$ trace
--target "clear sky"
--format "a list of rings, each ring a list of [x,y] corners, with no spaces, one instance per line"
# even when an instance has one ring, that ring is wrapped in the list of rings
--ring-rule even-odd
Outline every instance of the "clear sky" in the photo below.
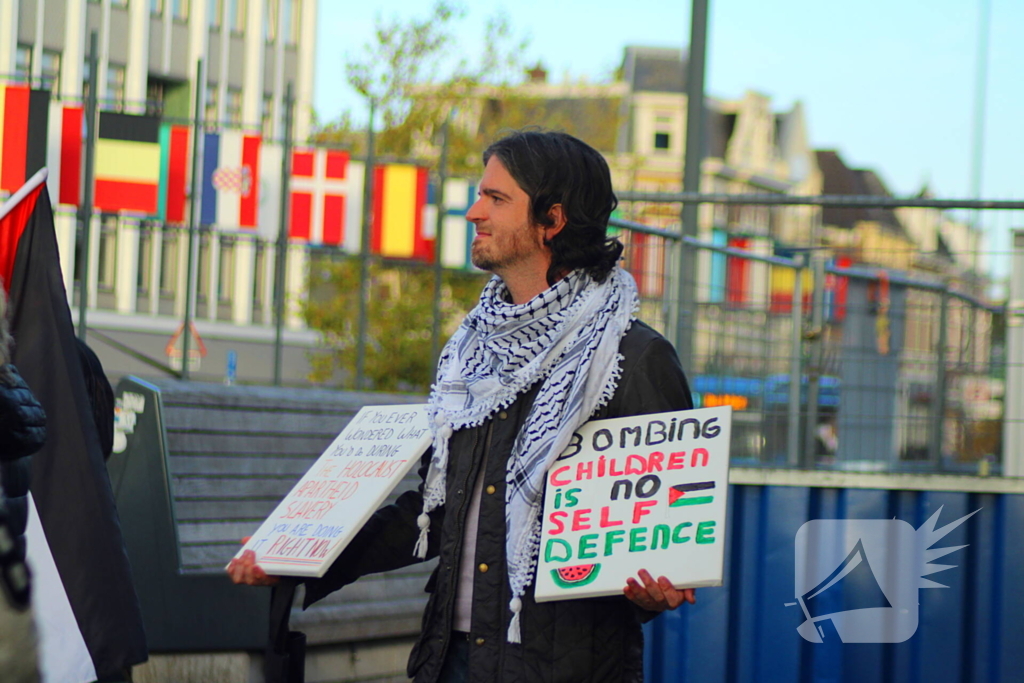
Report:
[[[926,180],[940,198],[970,197],[974,99],[981,0],[861,0],[855,3],[821,0],[711,0],[706,88],[709,95],[733,98],[750,89],[770,95],[776,109],[785,109],[798,99],[805,105],[812,146],[839,150],[849,165],[876,169],[895,195],[915,194]],[[664,0],[518,0],[514,2],[463,0],[468,15],[458,23],[459,47],[469,59],[480,53],[485,20],[499,10],[507,14],[514,31],[530,40],[523,62],[542,61],[552,79],[604,79],[620,64],[626,44],[685,47],[689,39],[690,3]],[[986,198],[1024,200],[1024,0],[990,0],[992,13],[989,46],[988,90],[982,192]],[[321,120],[330,120],[348,108],[356,121],[365,120],[365,106],[344,82],[345,54],[356,54],[371,34],[376,17],[427,16],[430,0],[379,0],[363,3],[338,0],[320,0],[314,107]],[[996,234],[990,249],[1004,251],[1006,227],[1024,227],[1024,214],[990,214],[985,221]]]

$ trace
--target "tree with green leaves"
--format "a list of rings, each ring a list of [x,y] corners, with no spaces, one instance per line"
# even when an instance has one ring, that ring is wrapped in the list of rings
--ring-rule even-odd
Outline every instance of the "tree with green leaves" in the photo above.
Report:
[[[374,153],[388,157],[406,159],[427,155],[423,162],[436,163],[432,141],[446,118],[461,107],[471,106],[477,99],[482,88],[505,89],[522,73],[520,59],[526,48],[526,40],[516,38],[506,15],[497,14],[486,21],[483,53],[473,58],[457,54],[455,32],[456,24],[467,16],[464,8],[446,0],[439,0],[426,18],[378,18],[372,40],[365,44],[359,54],[347,58],[344,69],[348,83],[365,98],[380,120]],[[480,173],[478,131],[468,131],[454,127],[449,137],[449,174]],[[353,126],[351,113],[345,113],[337,120],[321,127],[313,136],[314,142],[347,146],[358,156],[365,155],[366,135]]]
[[[468,104],[484,84],[496,88],[515,71],[526,43],[512,44],[512,32],[507,19],[500,15],[487,22],[484,54],[472,64],[468,57],[452,58],[455,45],[454,24],[465,16],[465,10],[447,0],[439,0],[426,18],[378,20],[372,40],[344,65],[347,80],[379,116],[381,125],[373,153],[406,159],[419,155],[452,111]],[[433,270],[414,264],[401,267],[371,259],[365,271],[369,287],[363,380],[374,390],[427,391],[433,376],[431,350]],[[334,261],[315,261],[311,266],[310,294],[304,308],[307,325],[321,333],[320,349],[311,355],[312,381],[354,387],[358,352],[361,262],[355,257]],[[441,333],[446,339],[474,304],[485,279],[480,273],[444,272],[441,291]],[[450,127],[447,173],[480,173],[480,145],[475,133]],[[356,155],[366,154],[366,136],[356,132],[349,113],[316,132],[313,142],[349,146]],[[437,160],[420,158],[429,164]]]
[[[370,390],[426,392],[433,380],[434,370],[430,356],[430,338],[432,318],[431,293],[433,285],[433,271],[427,267],[416,265],[375,264],[370,268],[373,285],[369,311],[369,336],[365,371]],[[310,295],[304,304],[304,313],[307,325],[321,332],[320,348],[310,354],[311,381],[349,388],[354,387],[359,279],[359,263],[357,258],[346,257],[335,261],[316,261],[312,262]],[[441,297],[442,327],[445,338],[454,333],[463,318],[475,304],[487,276],[480,273],[461,271],[445,271]]]

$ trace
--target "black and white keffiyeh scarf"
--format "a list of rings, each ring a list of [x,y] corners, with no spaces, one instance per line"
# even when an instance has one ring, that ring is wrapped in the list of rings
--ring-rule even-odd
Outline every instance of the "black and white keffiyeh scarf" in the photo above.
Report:
[[[520,642],[519,617],[522,596],[533,577],[540,543],[542,499],[546,474],[551,464],[567,447],[574,431],[612,398],[621,372],[620,342],[629,327],[638,306],[637,288],[630,274],[616,267],[600,285],[581,271],[575,271],[525,304],[511,304],[504,282],[496,276],[484,287],[480,300],[444,348],[429,402],[433,440],[433,454],[425,483],[423,512],[418,519],[420,536],[413,553],[425,558],[430,519],[427,513],[444,504],[450,438],[455,430],[478,426],[497,411],[507,407],[538,381],[544,381],[517,437],[508,461],[506,484],[506,548],[513,617],[508,632],[508,642]]]

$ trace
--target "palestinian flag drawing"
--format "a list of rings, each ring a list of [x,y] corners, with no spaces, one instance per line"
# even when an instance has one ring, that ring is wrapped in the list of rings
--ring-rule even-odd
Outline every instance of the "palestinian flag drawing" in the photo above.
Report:
[[[40,639],[40,662],[44,681],[82,683],[119,674],[127,667],[145,661],[148,655],[141,614],[88,395],[61,272],[51,204],[46,184],[47,171],[42,169],[0,208],[0,277],[9,294],[10,324],[16,344],[12,359],[47,414],[47,438],[43,449],[33,456],[27,552],[33,575],[33,608]]]
[[[691,495],[696,492],[709,491],[715,488],[715,481],[706,481],[704,482],[699,482],[675,485],[668,490],[668,499],[669,507],[681,507],[685,506],[706,504],[711,503],[714,499],[714,495]]]

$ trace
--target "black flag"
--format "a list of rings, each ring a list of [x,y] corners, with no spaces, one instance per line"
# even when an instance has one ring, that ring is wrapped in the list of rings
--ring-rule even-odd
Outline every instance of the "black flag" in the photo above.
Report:
[[[75,683],[111,676],[148,658],[141,614],[86,387],[61,271],[51,203],[45,186],[46,170],[39,172],[0,209],[0,277],[9,293],[10,328],[16,344],[12,360],[47,413],[47,441],[33,458],[31,492],[35,513],[29,513],[28,552],[34,573],[33,606],[40,635],[41,669],[47,680]]]

